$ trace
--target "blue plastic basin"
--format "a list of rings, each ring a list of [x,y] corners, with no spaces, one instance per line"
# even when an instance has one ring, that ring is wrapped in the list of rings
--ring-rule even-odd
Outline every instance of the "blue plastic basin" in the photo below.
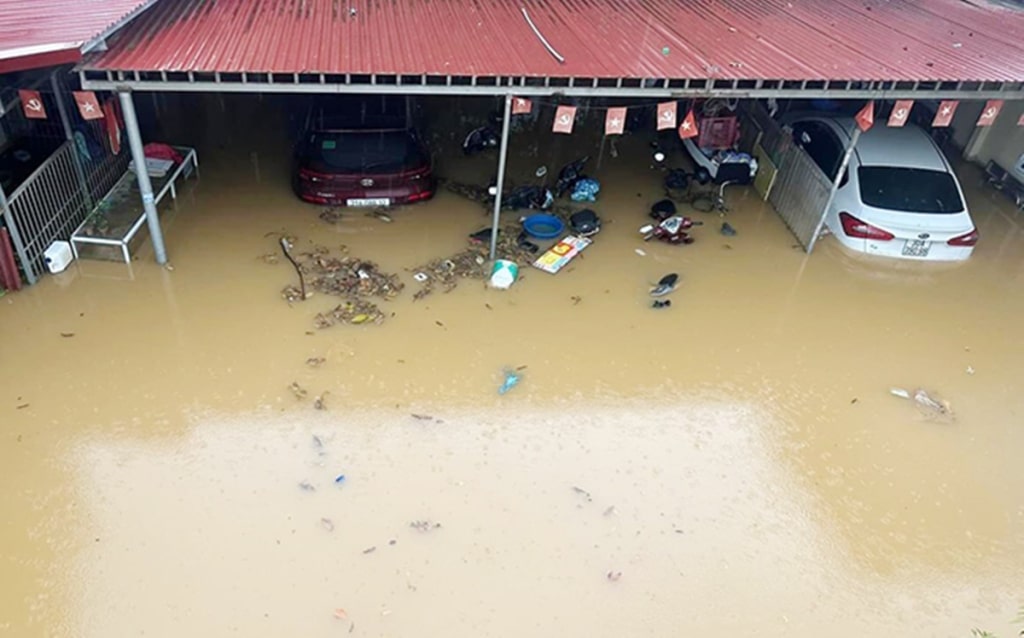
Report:
[[[532,237],[539,239],[552,239],[561,235],[565,229],[564,223],[557,217],[547,214],[535,214],[526,218],[523,222],[523,227],[526,233]]]

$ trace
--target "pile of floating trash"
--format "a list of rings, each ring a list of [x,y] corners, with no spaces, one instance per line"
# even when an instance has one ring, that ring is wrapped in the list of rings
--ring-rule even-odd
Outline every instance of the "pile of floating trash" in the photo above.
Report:
[[[404,287],[397,274],[382,271],[375,262],[346,255],[339,257],[332,256],[329,248],[318,246],[311,251],[297,255],[295,262],[303,280],[299,286],[289,285],[282,290],[282,297],[290,303],[308,298],[315,293],[343,297],[346,301],[328,312],[317,314],[314,321],[317,328],[325,328],[339,323],[356,325],[366,323],[382,323],[386,314],[375,304],[367,299],[374,297],[387,300],[397,297]]]
[[[446,257],[435,259],[423,265],[412,269],[414,279],[421,284],[422,288],[413,295],[414,300],[422,299],[438,289],[446,293],[456,288],[459,282],[465,279],[485,280],[490,276],[489,255],[489,242],[472,238],[467,249]],[[497,245],[497,254],[524,267],[531,263],[535,258],[534,254],[520,244],[519,240],[520,228],[514,224],[500,230]],[[474,234],[482,238],[484,234]]]

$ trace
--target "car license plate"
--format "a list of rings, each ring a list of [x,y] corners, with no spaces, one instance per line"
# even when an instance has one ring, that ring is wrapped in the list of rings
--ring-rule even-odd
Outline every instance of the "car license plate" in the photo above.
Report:
[[[917,257],[925,257],[928,255],[931,243],[930,241],[920,240],[908,240],[903,248],[902,253],[904,256]]]
[[[390,206],[390,198],[358,198],[356,199],[348,199],[345,204],[350,207],[363,207]]]

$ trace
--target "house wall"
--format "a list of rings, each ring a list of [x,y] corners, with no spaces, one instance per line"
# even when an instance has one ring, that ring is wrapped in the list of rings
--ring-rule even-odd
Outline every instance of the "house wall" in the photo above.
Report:
[[[983,165],[992,160],[1005,169],[1014,172],[1018,179],[1024,179],[1024,127],[1017,124],[1024,110],[1024,101],[1012,101],[1006,103],[995,123],[991,127],[979,128],[974,131],[968,144],[965,148],[965,158]]]

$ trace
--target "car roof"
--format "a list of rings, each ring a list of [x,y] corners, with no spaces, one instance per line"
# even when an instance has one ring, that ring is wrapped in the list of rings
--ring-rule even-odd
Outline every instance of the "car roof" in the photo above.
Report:
[[[925,131],[913,124],[907,124],[902,127],[889,127],[883,122],[876,122],[872,128],[862,134],[857,143],[855,151],[861,166],[882,166],[925,169],[952,172],[947,161],[932,139]],[[828,123],[835,130],[845,136],[844,142],[848,141],[852,135],[857,122],[851,117],[814,114],[804,114],[785,119],[790,124],[800,121],[816,120]]]

